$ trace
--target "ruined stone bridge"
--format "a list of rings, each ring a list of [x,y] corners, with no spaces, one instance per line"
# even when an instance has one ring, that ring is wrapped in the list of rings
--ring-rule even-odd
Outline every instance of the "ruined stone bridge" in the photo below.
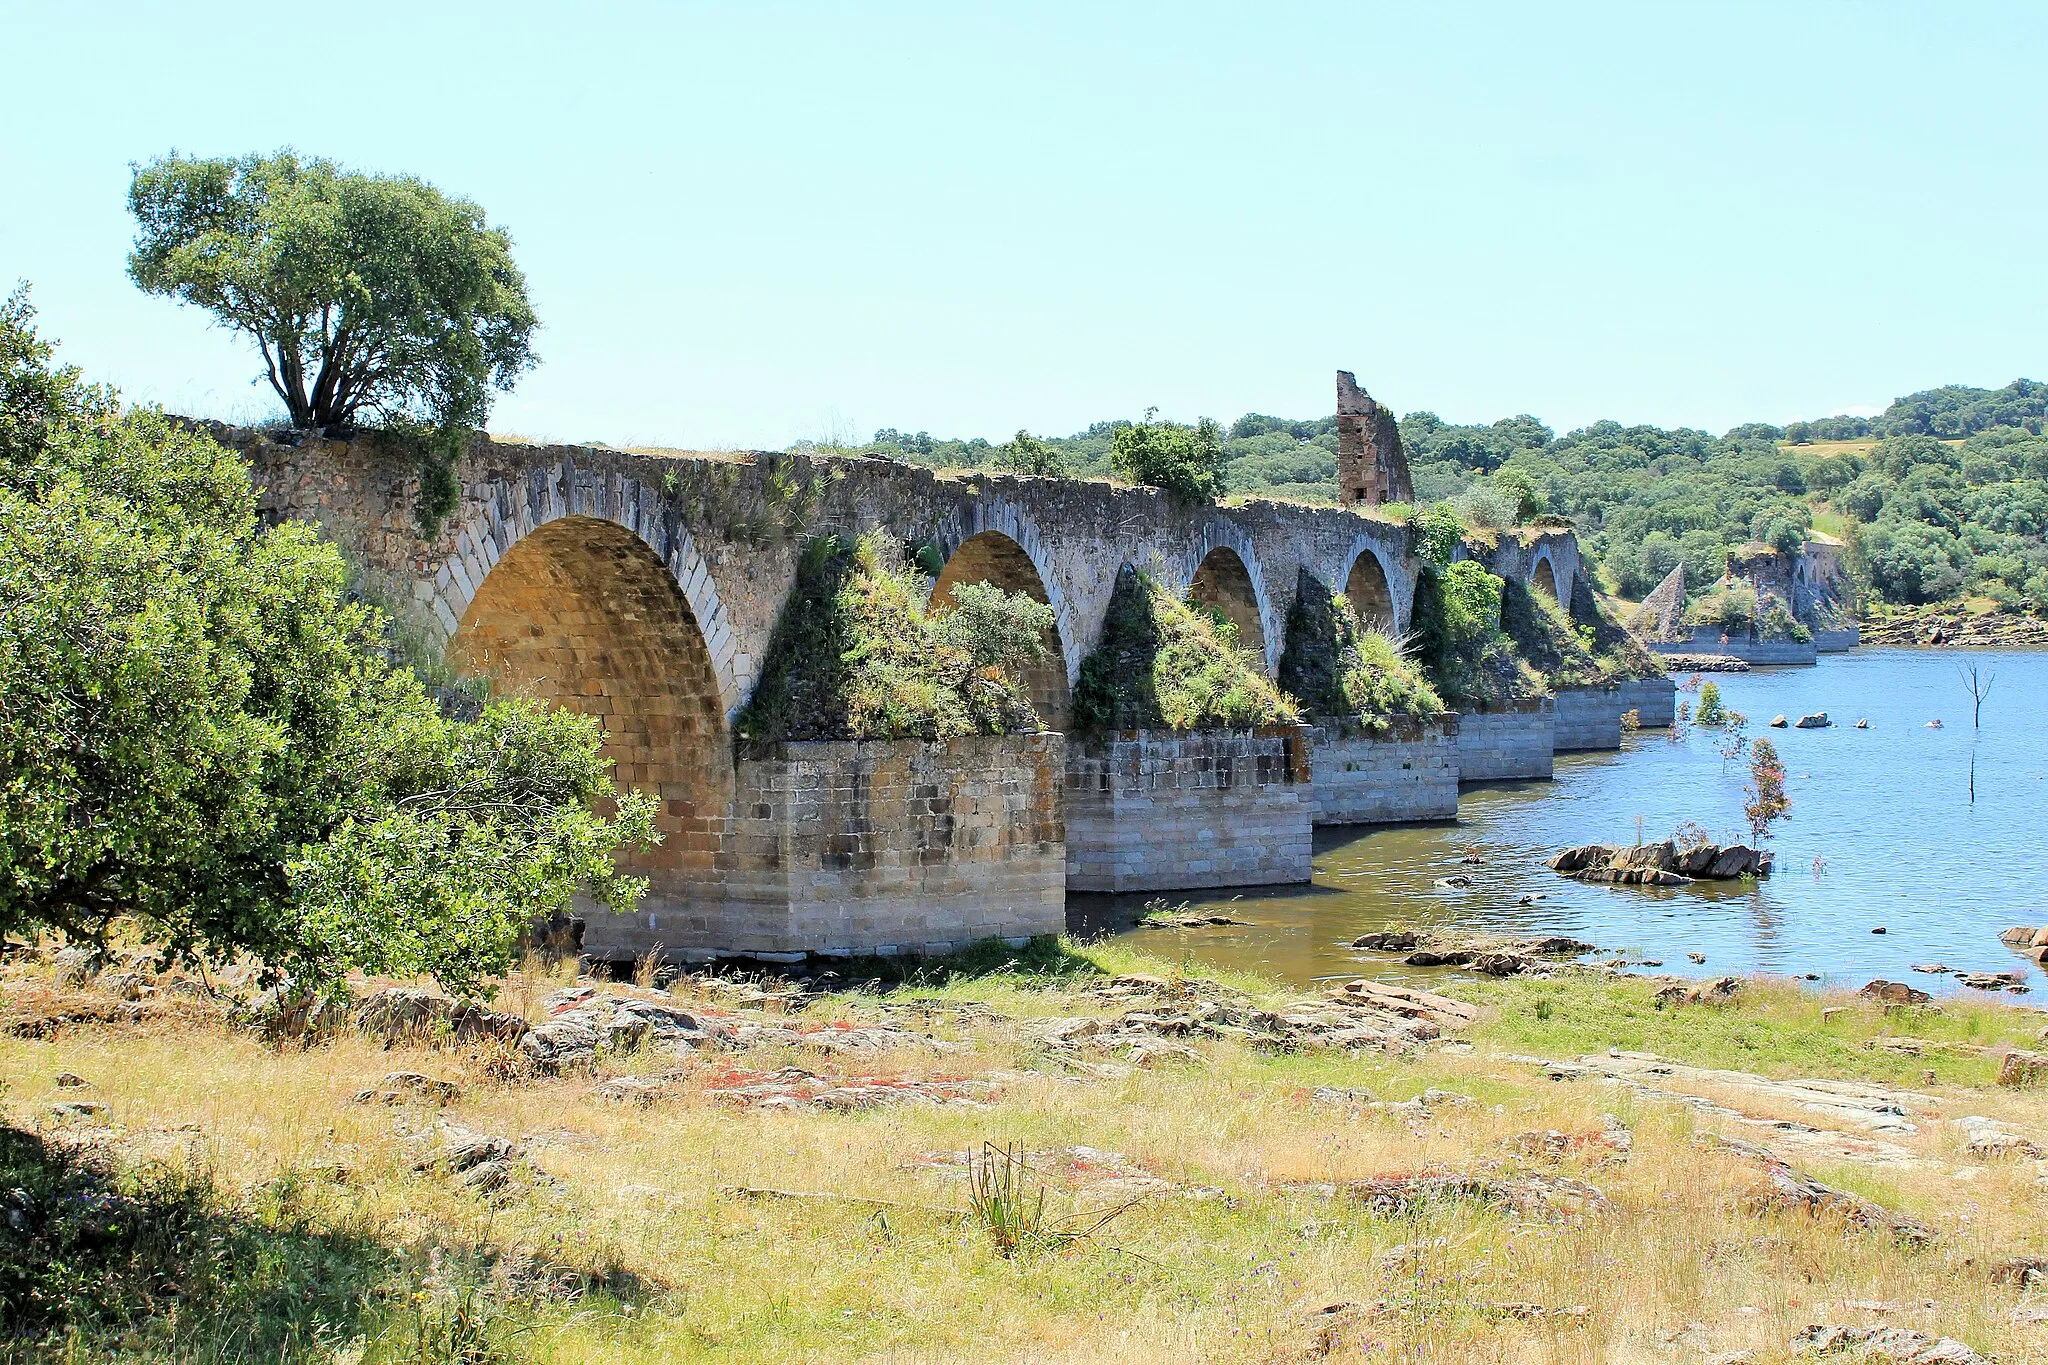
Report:
[[[1068,753],[1060,734],[1081,661],[1098,640],[1119,569],[1134,564],[1227,615],[1272,671],[1302,574],[1348,595],[1365,621],[1406,629],[1417,581],[1406,528],[1366,507],[1340,508],[1255,500],[1216,507],[1104,482],[983,473],[946,473],[876,459],[777,454],[677,454],[475,439],[459,465],[459,508],[431,541],[415,531],[415,479],[368,444],[316,438],[281,446],[256,433],[220,430],[255,462],[266,515],[313,520],[388,585],[459,666],[602,718],[619,781],[660,796],[663,844],[640,861],[653,889],[636,917],[592,926],[600,950],[795,952],[917,948],[1060,928],[1066,886],[1124,890],[1145,880],[1089,868],[1066,836],[1085,816],[1075,801],[1112,787],[1117,755]],[[731,722],[750,694],[809,539],[878,528],[939,554],[938,599],[962,582],[987,581],[1050,605],[1057,634],[1053,658],[1030,683],[1050,733],[952,743],[734,745]],[[1193,841],[1243,847],[1177,883],[1210,885],[1306,878],[1310,763],[1301,737],[1249,735],[1171,740],[1187,751],[1128,761],[1131,772],[1197,771],[1213,798]],[[1569,531],[1506,536],[1490,565],[1569,602],[1580,564]],[[1266,787],[1289,789],[1279,833],[1267,804],[1231,812],[1232,791],[1253,799]],[[1276,839],[1301,875],[1271,875]],[[1114,843],[1134,836],[1112,818],[1094,837]]]

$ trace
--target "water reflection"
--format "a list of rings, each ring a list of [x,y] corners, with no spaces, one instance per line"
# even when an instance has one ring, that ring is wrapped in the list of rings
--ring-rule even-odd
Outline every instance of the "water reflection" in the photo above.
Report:
[[[1743,837],[1744,762],[1725,762],[1703,733],[1673,744],[1659,731],[1632,737],[1622,753],[1559,756],[1555,781],[1495,784],[1465,792],[1456,823],[1317,830],[1314,883],[1305,887],[1173,895],[1256,922],[1249,927],[1133,931],[1148,949],[1193,962],[1254,969],[1299,983],[1361,969],[1349,940],[1377,928],[1436,926],[1571,934],[1681,973],[1814,972],[1840,982],[1906,974],[1909,964],[1941,962],[1963,970],[2008,970],[2021,963],[1995,937],[2009,923],[2048,923],[2048,842],[2042,838],[2048,744],[2029,704],[2048,690],[2048,652],[1974,653],[1998,675],[1978,733],[1969,727],[1969,698],[1952,651],[1870,650],[1826,658],[1817,668],[1769,670],[1718,678],[1725,700],[1778,745],[1788,771],[1793,814],[1772,839],[1780,874],[1769,880],[1658,889],[1585,886],[1556,876],[1541,864],[1555,849],[1584,842],[1634,842],[1638,826],[1654,840],[1693,820],[1724,842]],[[1115,931],[1130,923],[1148,897],[1075,897],[1069,915],[1077,928]],[[1826,730],[1766,730],[1769,719],[1825,709],[1837,724]],[[1472,877],[1469,889],[1438,884],[1457,872]],[[1914,976],[1915,982],[1937,990],[1946,978]]]

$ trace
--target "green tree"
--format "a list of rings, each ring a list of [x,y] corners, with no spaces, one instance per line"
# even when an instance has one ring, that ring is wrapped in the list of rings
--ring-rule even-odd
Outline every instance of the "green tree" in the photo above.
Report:
[[[1068,460],[1063,450],[1020,429],[1010,441],[997,448],[997,462],[999,467],[1018,473],[1046,476],[1063,476],[1068,473]]]
[[[1224,487],[1223,429],[1213,419],[1203,418],[1192,426],[1166,421],[1155,421],[1157,408],[1148,409],[1142,422],[1116,428],[1112,439],[1111,466],[1117,474],[1128,481],[1172,491],[1192,500],[1211,501],[1221,495]]]
[[[350,968],[397,974],[430,972],[459,987],[505,967],[524,927],[587,889],[607,904],[629,906],[640,887],[613,867],[616,847],[652,838],[651,801],[627,794],[608,818],[595,808],[615,795],[594,720],[524,702],[494,702],[466,723],[442,714],[413,674],[385,661],[383,619],[347,597],[345,563],[302,522],[260,530],[248,467],[237,455],[151,411],[122,411],[114,394],[53,365],[20,292],[0,312],[0,710],[0,935],[54,930],[91,940],[121,916],[138,919],[152,938],[183,954],[252,952],[304,982],[331,983]]]
[[[404,433],[423,457],[422,522],[437,523],[453,505],[452,458],[469,431],[486,423],[493,389],[507,390],[536,362],[529,343],[537,322],[505,230],[488,226],[481,208],[412,177],[367,175],[288,151],[233,160],[167,156],[135,170],[128,202],[139,228],[128,272],[141,289],[202,307],[258,345],[268,381],[298,429],[378,425]]]

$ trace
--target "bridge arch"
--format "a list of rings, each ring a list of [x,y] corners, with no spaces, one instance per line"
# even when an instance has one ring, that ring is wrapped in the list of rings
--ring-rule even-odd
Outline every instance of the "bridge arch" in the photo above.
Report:
[[[1218,520],[1207,525],[1187,560],[1183,577],[1190,600],[1219,611],[1237,626],[1240,644],[1256,651],[1262,658],[1269,677],[1274,671],[1282,635],[1251,539],[1231,522]]]
[[[1554,602],[1565,605],[1568,601],[1565,591],[1561,591],[1561,586],[1549,547],[1545,545],[1538,547],[1531,559],[1527,583],[1532,590],[1544,593]]]
[[[955,587],[984,581],[1011,593],[1021,593],[1044,605],[1052,606],[1051,587],[1020,541],[1003,530],[988,529],[969,535],[952,550],[932,587],[931,604],[933,611],[945,611],[952,605]],[[1055,609],[1055,622],[1046,631],[1047,658],[1027,671],[1024,682],[1044,726],[1063,731],[1069,723],[1070,693],[1065,641]]]
[[[656,797],[659,846],[621,857],[623,867],[650,880],[649,911],[687,905],[694,889],[717,878],[716,858],[733,799],[734,776],[723,696],[707,637],[673,573],[642,537],[611,519],[568,514],[551,519],[514,541],[471,589],[448,644],[449,661],[460,670],[490,679],[501,692],[533,697],[596,717],[604,727],[615,783]]]
[[[1080,623],[1054,571],[1049,540],[1029,513],[1006,497],[983,498],[948,517],[935,534],[936,546],[949,568],[953,559],[970,540],[993,533],[1011,544],[1021,554],[1041,592],[1031,594],[1053,610],[1060,658],[1068,687],[1077,679],[1082,656]],[[1010,591],[1030,591],[1029,587],[1014,587],[1008,582],[998,584]],[[973,578],[963,578],[958,581],[980,581]],[[1021,567],[1011,561],[1012,571]]]
[[[1362,537],[1353,553],[1343,586],[1345,596],[1362,625],[1392,633],[1399,633],[1406,613],[1395,589],[1398,569],[1380,546]]]

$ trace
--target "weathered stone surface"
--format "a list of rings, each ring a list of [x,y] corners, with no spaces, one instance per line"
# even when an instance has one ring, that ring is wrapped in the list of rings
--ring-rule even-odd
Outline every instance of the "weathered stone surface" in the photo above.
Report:
[[[1961,1342],[1948,1337],[1936,1338],[1916,1330],[1887,1326],[1847,1326],[1815,1324],[1802,1329],[1790,1342],[1790,1349],[1807,1356],[1842,1355],[1865,1361],[1886,1362],[1890,1365],[1987,1365],[1985,1358]]]
[[[2048,1054],[2013,1048],[2003,1059],[1996,1084],[2006,1087],[2027,1087],[2039,1085],[2048,1080]]]
[[[1554,870],[1578,880],[1625,885],[1681,885],[1694,878],[1729,879],[1742,876],[1767,876],[1772,868],[1769,854],[1746,846],[1702,844],[1680,849],[1669,840],[1635,847],[1588,845],[1560,851],[1547,864]]]
[[[1802,715],[1795,724],[1795,728],[1807,729],[1830,728],[1832,724],[1826,711]]]
[[[1315,825],[1369,824],[1455,818],[1461,772],[1458,714],[1449,712],[1437,716],[1385,718],[1371,734],[1354,722],[1322,721],[1310,730]]]
[[[1887,1004],[1912,1005],[1928,1003],[1932,997],[1927,993],[1904,983],[1877,979],[1869,982],[1858,992],[1860,996]]]
[[[1065,791],[1066,889],[1120,892],[1307,882],[1310,878],[1315,800],[1308,731],[1297,725],[1238,731],[1138,732],[1075,744],[1070,752]],[[1064,892],[1055,895],[1058,926],[1064,927]]]
[[[1910,1246],[1923,1247],[1935,1241],[1935,1231],[1924,1223],[1883,1207],[1870,1199],[1828,1185],[1798,1171],[1764,1147],[1725,1137],[1712,1139],[1714,1145],[1761,1164],[1765,1181],[1751,1196],[1752,1208],[1835,1216],[1848,1225],[1864,1231],[1882,1233]]]

